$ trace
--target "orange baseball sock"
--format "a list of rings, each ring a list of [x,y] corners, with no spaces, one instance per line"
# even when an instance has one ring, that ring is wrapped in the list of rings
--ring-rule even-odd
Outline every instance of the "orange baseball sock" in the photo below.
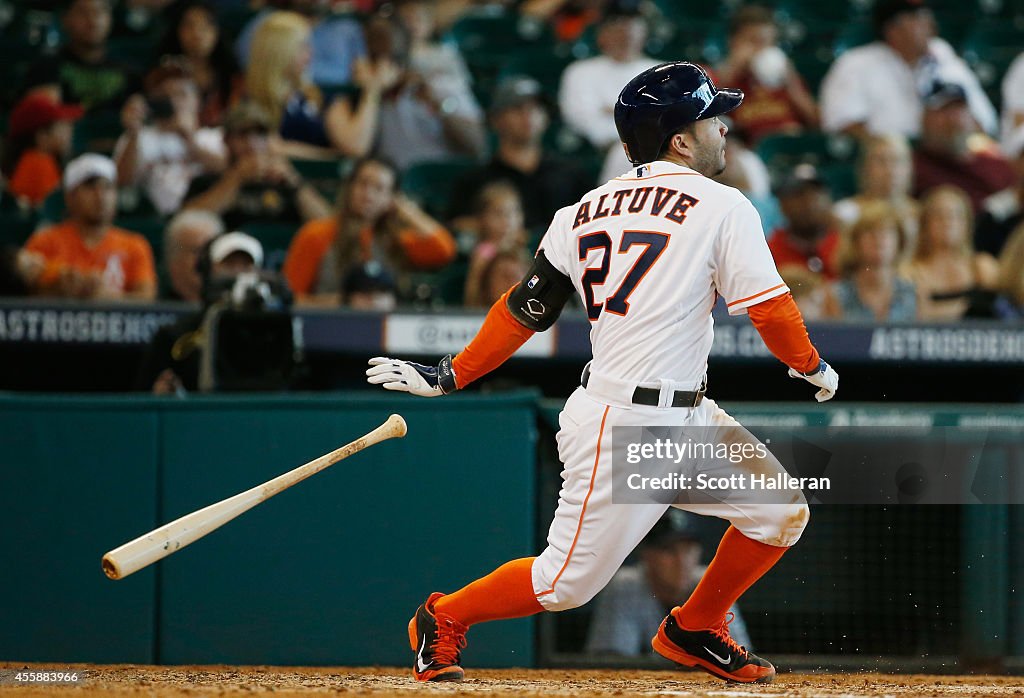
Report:
[[[731,525],[724,535],[714,557],[696,588],[687,601],[673,612],[677,621],[682,628],[693,630],[708,628],[720,623],[729,609],[745,591],[777,562],[788,548],[769,545],[746,537]]]
[[[448,614],[466,626],[486,621],[528,616],[545,610],[536,599],[533,587],[531,569],[535,558],[529,557],[507,562],[488,575],[477,580],[451,594],[443,596],[435,602],[434,611]]]

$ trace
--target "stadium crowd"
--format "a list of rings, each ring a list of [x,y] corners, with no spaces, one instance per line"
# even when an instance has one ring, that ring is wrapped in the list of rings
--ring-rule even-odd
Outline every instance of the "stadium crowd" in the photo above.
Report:
[[[203,247],[227,231],[242,231],[261,242],[260,263],[284,277],[299,303],[389,310],[397,305],[486,307],[520,277],[551,216],[597,183],[630,170],[616,135],[611,111],[618,91],[635,73],[665,60],[691,59],[702,63],[720,84],[743,88],[747,100],[730,118],[728,166],[720,180],[745,192],[761,213],[771,251],[807,318],[891,322],[1024,318],[1024,5],[1016,0],[881,0],[844,3],[780,0],[765,5],[674,0],[266,0],[2,0],[0,24],[7,80],[0,90],[4,134],[0,214],[0,296],[35,295],[96,300],[201,300],[196,261]]]

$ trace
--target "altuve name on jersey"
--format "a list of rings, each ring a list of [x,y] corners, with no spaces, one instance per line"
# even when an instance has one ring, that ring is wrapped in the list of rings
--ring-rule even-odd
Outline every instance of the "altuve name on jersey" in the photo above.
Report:
[[[666,219],[679,224],[683,223],[690,208],[698,204],[700,200],[675,188],[646,186],[644,187],[629,187],[601,195],[596,201],[592,199],[584,200],[579,204],[573,226],[574,230],[580,226],[603,218],[618,216],[624,214],[640,214],[645,213],[652,216],[662,216]]]

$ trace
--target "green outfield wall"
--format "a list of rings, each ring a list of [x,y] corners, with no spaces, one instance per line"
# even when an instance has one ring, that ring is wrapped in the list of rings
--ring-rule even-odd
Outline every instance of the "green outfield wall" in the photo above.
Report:
[[[534,552],[536,411],[533,394],[517,395],[432,401],[392,396],[164,399],[0,396],[0,618],[0,658],[7,660],[170,663],[405,664],[410,659],[405,624],[429,591],[454,589],[508,559]],[[109,581],[99,569],[102,553],[169,520],[258,484],[366,433],[394,412],[403,413],[410,427],[406,439],[381,443],[286,491],[164,561],[120,581]],[[467,660],[479,665],[522,666],[534,663],[532,621],[526,620],[475,629]]]

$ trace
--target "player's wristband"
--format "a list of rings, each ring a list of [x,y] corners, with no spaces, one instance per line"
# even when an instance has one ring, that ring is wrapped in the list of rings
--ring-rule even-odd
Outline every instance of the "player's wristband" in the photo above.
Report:
[[[819,366],[815,369],[811,371],[801,374],[802,376],[807,377],[812,377],[816,375],[824,374],[828,370],[828,365],[822,358],[820,361]]]
[[[449,354],[440,361],[437,367],[437,384],[443,394],[448,394],[458,390],[455,374],[452,364],[452,356]]]

